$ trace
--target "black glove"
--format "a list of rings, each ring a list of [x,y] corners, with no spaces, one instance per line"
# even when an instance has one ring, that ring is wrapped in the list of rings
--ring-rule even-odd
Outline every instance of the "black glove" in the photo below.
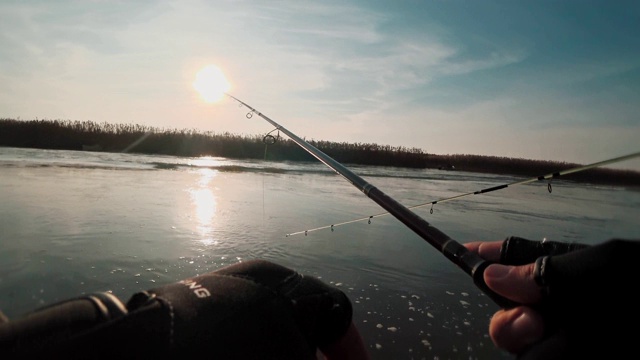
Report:
[[[202,356],[214,359],[315,359],[318,347],[326,346],[341,338],[351,324],[352,316],[351,303],[344,293],[314,278],[306,277],[290,269],[267,261],[255,260],[240,263],[203,275],[133,295],[125,306],[113,295],[102,293],[69,300],[33,312],[20,319],[0,324],[0,353],[4,359],[40,356],[72,358],[121,358]]]
[[[593,246],[555,242],[537,242],[513,237],[508,239],[502,244],[501,263],[511,265],[519,265],[536,262],[535,273],[536,280],[543,290],[544,300],[539,309],[543,314],[547,327],[547,337],[520,355],[520,359],[564,359],[605,357],[610,358],[637,352],[636,342],[639,334],[640,312],[635,304],[638,269],[635,265],[640,249],[640,241],[615,239]]]

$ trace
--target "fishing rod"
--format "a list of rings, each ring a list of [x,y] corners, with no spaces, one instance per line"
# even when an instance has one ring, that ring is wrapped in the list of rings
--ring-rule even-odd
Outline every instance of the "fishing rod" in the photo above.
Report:
[[[484,194],[495,191],[518,185],[522,185],[538,181],[548,180],[569,174],[578,172],[631,159],[636,157],[640,157],[640,151],[632,154],[622,156],[590,164],[576,167],[539,176],[528,179],[500,185],[487,188],[429,202],[426,202],[406,207],[409,209],[414,209],[431,205],[432,207],[430,211],[433,214],[433,205],[459,199],[467,196]],[[306,235],[311,232],[327,229],[333,230],[336,227],[366,220],[371,224],[371,219],[391,214],[388,212],[378,213],[378,214],[333,224],[295,232],[286,234],[287,237],[302,234]],[[547,188],[550,193],[552,190],[551,183],[549,182]]]
[[[251,110],[245,117],[250,118],[255,114],[262,118],[287,136],[303,149],[347,180],[350,183],[400,221],[435,248],[465,272],[472,277],[474,283],[498,305],[504,308],[511,308],[518,304],[492,291],[486,284],[483,277],[484,270],[492,263],[485,260],[430,224],[412,211],[335,160],[282,126],[246,103],[228,93],[224,94]]]

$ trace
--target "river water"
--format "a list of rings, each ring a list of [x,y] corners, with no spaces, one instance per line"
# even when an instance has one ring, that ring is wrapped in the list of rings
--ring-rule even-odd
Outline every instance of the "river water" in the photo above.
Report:
[[[0,309],[10,318],[57,301],[97,291],[111,291],[125,302],[133,293],[177,281],[247,259],[265,258],[342,288],[354,303],[354,319],[374,359],[480,359],[511,358],[494,347],[487,334],[490,315],[499,308],[474,286],[469,276],[390,215],[335,227],[292,236],[288,234],[378,214],[384,211],[341,177],[322,164],[232,160],[221,158],[187,158],[114,153],[0,148]],[[640,192],[622,188],[574,183],[554,180],[551,194],[546,183],[537,182],[480,195],[474,195],[439,204],[414,210],[437,228],[462,243],[475,240],[498,240],[515,235],[536,240],[547,239],[594,244],[613,237],[640,238]],[[345,165],[407,207],[524,179],[516,177],[446,171]]]

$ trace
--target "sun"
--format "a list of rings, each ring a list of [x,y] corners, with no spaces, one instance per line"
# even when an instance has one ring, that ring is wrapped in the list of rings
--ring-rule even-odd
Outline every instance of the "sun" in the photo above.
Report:
[[[221,99],[230,88],[230,85],[223,73],[216,65],[208,65],[200,70],[196,75],[196,79],[193,83],[193,87],[197,90],[200,95],[206,102],[212,103]]]

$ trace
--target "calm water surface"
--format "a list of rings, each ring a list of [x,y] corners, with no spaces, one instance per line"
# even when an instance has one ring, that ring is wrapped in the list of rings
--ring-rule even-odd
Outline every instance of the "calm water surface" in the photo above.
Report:
[[[53,302],[96,291],[111,291],[125,301],[132,293],[214,270],[239,261],[255,258],[269,259],[342,288],[354,302],[354,318],[374,359],[490,359],[511,357],[494,347],[486,332],[489,319],[497,307],[473,285],[469,277],[390,215],[337,227],[295,236],[284,236],[290,233],[374,215],[383,212],[376,204],[322,164],[281,163],[231,160],[220,158],[186,158],[125,154],[0,148],[0,309],[11,318]],[[640,238],[640,193],[619,188],[556,181],[550,194],[545,183],[516,186],[483,195],[476,195],[437,205],[431,215],[429,206],[415,211],[457,241],[496,240],[512,235],[532,238],[597,243],[613,237]],[[514,177],[428,170],[349,166],[356,173],[402,203],[409,206],[520,180]]]

